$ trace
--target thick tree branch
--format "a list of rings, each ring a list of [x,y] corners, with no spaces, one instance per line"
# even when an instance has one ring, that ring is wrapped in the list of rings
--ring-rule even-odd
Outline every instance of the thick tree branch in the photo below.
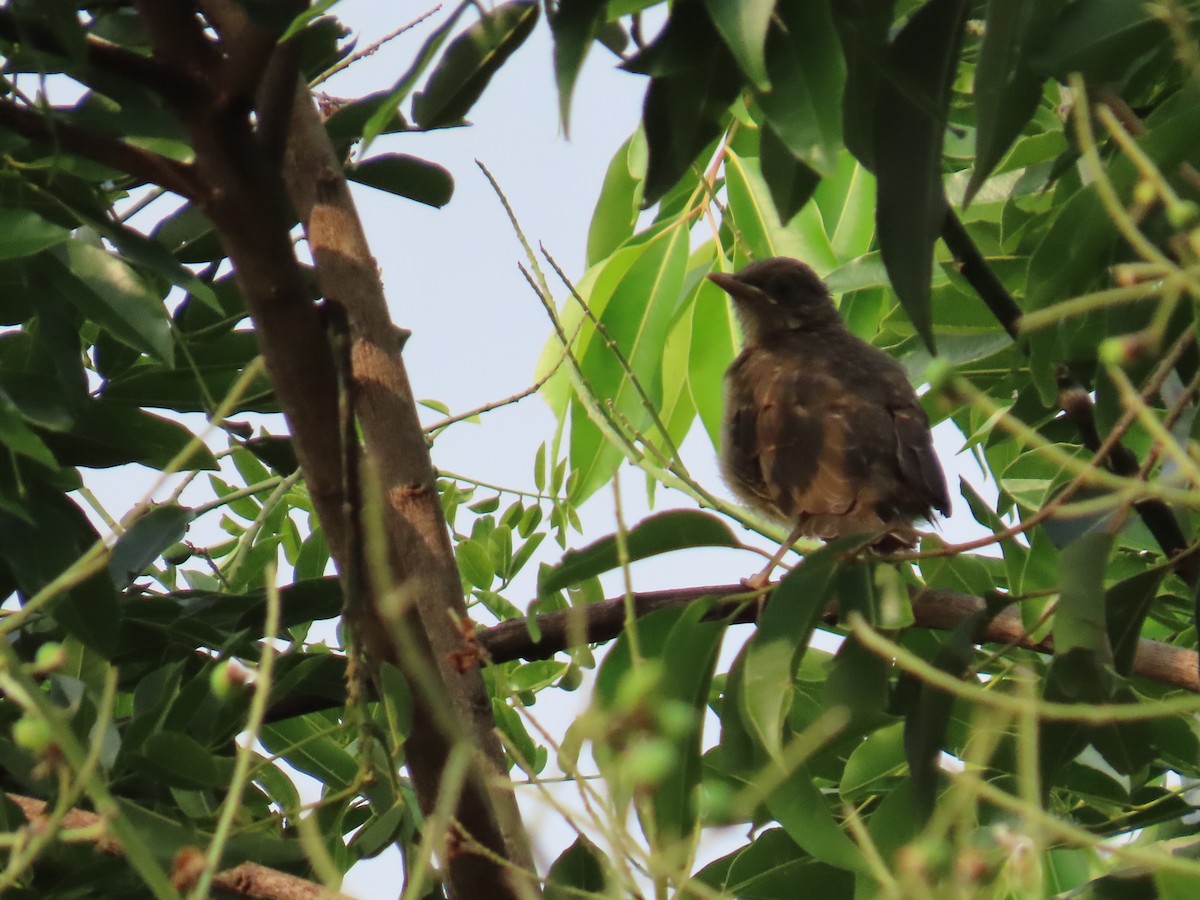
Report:
[[[537,897],[532,853],[508,780],[489,699],[478,667],[470,660],[471,645],[456,623],[467,618],[459,576],[435,484],[434,474],[400,352],[403,341],[390,319],[378,272],[342,171],[307,88],[293,79],[294,106],[283,172],[291,205],[301,216],[325,299],[345,311],[350,330],[355,412],[362,427],[369,466],[383,504],[381,514],[389,572],[372,571],[374,593],[347,608],[348,619],[372,666],[394,663],[408,674],[414,697],[414,731],[404,750],[422,808],[431,814],[444,787],[443,775],[456,747],[472,748],[472,763],[454,811],[455,825],[488,852],[452,851],[443,858],[451,897]],[[205,0],[204,11],[225,44],[244,45],[244,32],[255,28],[238,5],[222,0]],[[216,121],[193,125],[198,160],[209,160],[221,152],[201,130],[214,132],[228,158],[233,124]],[[296,364],[308,362],[292,335],[267,330],[251,307],[264,353],[274,344]],[[355,548],[348,546],[343,510],[317,506],[323,524],[336,519],[342,532],[329,541],[343,573]],[[342,469],[332,458],[302,460],[306,476],[325,478]],[[259,144],[255,158],[273,190],[279,179]],[[282,403],[284,383],[271,369]],[[220,217],[231,230],[243,227]],[[258,104],[271,104],[260,92]],[[296,430],[298,449],[304,437]],[[327,422],[337,423],[334,409]]]
[[[999,280],[970,236],[961,220],[951,207],[947,209],[941,232],[942,239],[955,258],[961,273],[974,288],[997,320],[1014,341],[1018,339],[1019,323],[1022,313],[1020,307]]]
[[[624,597],[585,606],[536,616],[540,639],[532,640],[526,619],[513,619],[479,632],[476,638],[493,664],[517,659],[532,660],[546,659],[577,644],[579,637],[586,643],[604,643],[617,637],[624,628]],[[632,600],[639,618],[660,609],[689,604],[705,597],[719,598],[710,617],[732,616],[735,623],[755,621],[757,604],[727,598],[747,592],[742,585],[715,585],[635,594]],[[1197,653],[1143,638],[1134,660],[1133,673],[1142,678],[1200,693],[1200,676],[1196,665]],[[929,590],[911,597],[916,627],[950,631],[985,607],[980,597],[947,590]],[[979,643],[1002,643],[1047,653],[1053,652],[1053,640],[1033,641],[1026,632],[1018,612],[1009,607],[976,636]],[[823,615],[826,623],[837,621],[836,606],[830,606]]]
[[[189,200],[201,201],[204,194],[203,186],[190,166],[73,124],[56,120],[47,113],[22,106],[11,100],[0,98],[0,126],[40,144],[59,149],[97,162],[146,182],[157,184]]]
[[[289,874],[254,863],[247,862],[221,872],[214,877],[212,884],[215,891],[223,895],[261,900],[351,900],[345,894],[328,890],[317,884]],[[120,845],[102,829],[103,820],[98,814],[82,810],[70,810],[60,824],[63,829],[75,830],[90,829],[95,833],[91,839],[99,852],[114,856],[123,854]],[[18,806],[33,829],[46,828],[49,822],[44,801],[10,792],[6,797]]]

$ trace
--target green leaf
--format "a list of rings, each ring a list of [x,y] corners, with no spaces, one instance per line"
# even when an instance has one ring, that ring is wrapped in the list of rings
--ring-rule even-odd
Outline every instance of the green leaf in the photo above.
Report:
[[[858,259],[869,252],[874,240],[874,212],[876,189],[874,176],[851,155],[843,152],[838,158],[833,172],[821,180],[814,192],[814,200],[820,212],[834,256],[839,262]],[[879,267],[881,276],[876,283],[881,287],[889,284],[880,260]]]
[[[427,82],[424,90],[414,95],[412,111],[416,124],[426,130],[457,124],[463,119],[480,96],[494,74],[531,33],[538,17],[539,7],[536,0],[512,0],[482,15],[480,19],[452,41]]]
[[[932,351],[934,346],[930,301],[933,248],[946,213],[947,204],[942,181],[942,148],[948,109],[968,4],[963,0],[930,0],[913,13],[892,44],[888,54],[889,77],[880,82],[875,102],[874,161],[878,190],[876,228],[883,259],[896,294],[918,333]]]
[[[684,228],[668,228],[644,244],[632,249],[633,262],[612,289],[612,294],[598,314],[608,340],[596,340],[594,328],[579,359],[583,377],[599,402],[611,408],[633,428],[650,428],[653,437],[659,438],[642,394],[655,409],[660,408],[662,396],[662,353],[681,294],[688,249],[688,235]],[[570,459],[576,478],[569,495],[575,505],[609,482],[622,457],[618,448],[609,445],[578,404],[572,420]],[[620,348],[629,369],[615,355],[608,341]],[[614,264],[614,276],[622,271]]]
[[[469,0],[463,0],[450,14],[446,21],[430,34],[416,55],[412,64],[390,90],[384,94],[374,112],[367,120],[361,132],[361,152],[365,154],[375,138],[395,120],[397,106],[406,98],[447,38],[461,14],[474,4]]]
[[[1046,34],[1050,23],[1065,0],[989,0],[985,28],[975,75],[973,102],[976,117],[975,164],[962,201],[965,207],[1018,136],[1033,114],[1041,97],[1044,77],[1030,70],[1024,58],[1029,45]]]
[[[140,750],[140,755],[144,756],[154,777],[171,786],[189,789],[217,787],[221,780],[217,766],[208,751],[192,738],[179,732],[161,731],[150,736]]]
[[[771,191],[771,197],[781,223],[786,224],[798,213],[812,195],[820,181],[820,174],[799,157],[778,136],[768,124],[762,131],[760,150],[760,158],[763,177]]]
[[[644,134],[639,129],[619,147],[609,164],[589,226],[587,240],[587,265],[591,267],[610,256],[633,234],[639,214],[641,180],[645,172],[646,147]]]
[[[841,43],[846,66],[846,79],[842,105],[843,138],[846,146],[865,167],[874,170],[873,151],[876,92],[880,81],[885,77],[886,48],[893,21],[895,0],[857,0],[853,3],[835,2],[830,5],[834,21]]]
[[[217,469],[218,465],[210,450],[183,425],[141,410],[101,399],[90,401],[79,413],[70,430],[63,432],[44,432],[41,436],[62,465],[75,465],[93,468],[106,468],[134,462],[158,469],[164,469],[176,455],[192,444],[193,450],[182,462],[181,469]]]
[[[295,36],[304,30],[310,22],[320,17],[339,0],[317,0],[312,5],[296,16],[292,20],[277,40],[281,43]]]
[[[1035,311],[1082,292],[1097,281],[1116,241],[1117,232],[1094,189],[1090,185],[1076,192],[1061,208],[1028,262],[1026,311]],[[1195,147],[1195,138],[1200,126],[1200,104],[1194,91],[1186,88],[1145,119],[1149,130],[1137,139],[1139,146],[1162,171],[1172,171]],[[1075,318],[1059,328],[1036,330],[1029,338],[1034,379],[1044,403],[1054,403],[1057,393],[1053,367],[1063,358],[1079,358],[1093,352],[1105,326],[1103,317]],[[1131,160],[1122,154],[1108,168],[1108,176],[1118,194],[1124,195],[1131,191],[1140,174]]]
[[[732,150],[727,150],[725,168],[729,210],[752,258],[759,259],[775,256],[788,256],[804,260],[820,274],[830,271],[837,263],[824,228],[820,212],[815,205],[806,205],[786,228],[780,219],[756,159],[740,156]]]
[[[1106,621],[1109,640],[1112,647],[1114,669],[1121,675],[1128,676],[1131,672],[1141,636],[1143,624],[1166,572],[1164,568],[1154,568],[1139,573],[1115,584],[1105,592]]]
[[[1080,72],[1091,83],[1121,78],[1128,72],[1131,61],[1160,43],[1171,39],[1164,20],[1151,8],[1139,3],[1130,3],[1125,0],[1077,0],[1066,5],[1061,14],[1051,21],[1046,21],[1036,36],[1037,40],[1028,59],[1029,66],[1039,73],[1063,80],[1071,73]],[[1061,0],[1057,0],[1052,6],[1062,8]]]
[[[569,124],[571,101],[577,77],[592,43],[605,21],[605,0],[560,0],[549,22],[554,40],[554,56],[555,76],[559,94],[560,115],[564,136],[569,136]]]
[[[472,585],[483,590],[489,589],[494,580],[494,574],[490,556],[486,547],[477,541],[468,539],[459,543],[456,549],[456,559],[464,578]]]
[[[714,447],[720,446],[724,401],[724,374],[737,352],[733,307],[724,292],[714,283],[704,277],[700,282],[694,299],[691,326],[691,342],[688,360],[688,381],[693,402]]]
[[[772,87],[772,79],[768,77],[767,59],[765,48],[768,29],[775,7],[775,0],[705,0],[705,4],[712,21],[748,79],[757,89],[765,91]],[[782,4],[785,8],[793,4]]]
[[[759,622],[759,627],[748,644],[740,696],[742,717],[748,731],[769,755],[778,759],[782,749],[782,729],[792,702],[794,675],[807,648],[809,639],[831,595],[839,565],[838,554],[844,549],[859,543],[857,539],[843,539],[828,544],[807,556],[789,572],[773,591]]]
[[[687,362],[692,334],[692,321],[694,309],[695,273],[689,272],[687,280],[692,287],[664,342],[661,375],[663,398],[659,414],[670,439],[670,444],[677,448],[682,445],[696,416],[696,411],[689,388]],[[656,433],[656,442],[666,448],[669,443]],[[655,482],[651,479],[647,479],[648,490],[654,491]],[[649,500],[653,506],[653,495]]]
[[[738,547],[739,543],[725,522],[707,513],[683,509],[663,512],[647,517],[626,534],[626,548],[630,562],[681,549],[705,546]],[[558,565],[542,572],[539,578],[539,593],[544,594],[563,589],[619,566],[617,538],[613,535],[601,539],[581,549],[569,551]]]
[[[678,3],[672,5],[666,26],[652,44],[623,66],[626,70],[652,76],[643,107],[643,126],[647,141],[649,157],[644,186],[643,203],[648,206],[660,200],[692,166],[698,155],[721,133],[726,113],[741,89],[742,79],[736,63],[700,3]]]
[[[840,796],[848,802],[858,803],[874,794],[883,794],[896,786],[897,779],[906,773],[907,767],[904,744],[904,723],[897,722],[873,732],[854,749],[847,760],[838,788]]]
[[[66,229],[47,221],[32,211],[18,208],[0,207],[0,260],[4,260],[25,257],[70,240],[70,232]]]
[[[771,86],[769,90],[760,85],[755,99],[766,114],[770,128],[794,157],[818,175],[828,175],[834,166],[842,138],[841,108],[845,79],[845,64],[837,45],[837,38],[828,0],[809,0],[803,3],[780,3],[777,10],[778,22],[768,41],[768,68]]]
[[[147,237],[122,223],[116,222],[106,217],[89,215],[79,212],[90,228],[117,248],[125,259],[140,266],[188,292],[216,313],[223,314],[223,309],[212,287],[181,263],[170,250],[157,240]],[[224,254],[210,226],[206,232],[217,249],[218,258],[223,258]],[[184,210],[196,209],[189,204]]]
[[[0,511],[0,556],[11,576],[7,576],[9,590],[18,589],[27,597],[35,594],[74,565],[99,539],[97,532],[77,505],[68,496],[35,481],[26,485],[27,494],[23,499],[29,508],[37,511],[32,520]],[[121,618],[117,595],[107,571],[101,571],[70,588],[69,592],[50,603],[50,617],[65,631],[107,658],[115,645]]]
[[[905,718],[904,743],[911,776],[905,786],[909,824],[917,826],[923,824],[932,813],[937,794],[940,774],[938,763],[944,746],[954,704],[953,695],[923,683]],[[992,593],[988,598],[985,608],[963,619],[937,651],[933,661],[936,668],[957,678],[963,678],[975,651],[975,636],[1009,604],[1006,596]]]
[[[29,428],[21,411],[5,391],[0,387],[0,442],[14,453],[22,455],[51,469],[58,469],[58,463],[51,451],[36,433]]]
[[[346,176],[352,181],[405,197],[436,208],[444,206],[452,197],[454,186],[453,176],[445,168],[429,161],[405,154],[390,153],[377,156],[347,167]]]
[[[572,844],[552,863],[548,872],[543,897],[547,900],[573,900],[579,896],[579,892],[598,895],[607,895],[615,882],[612,865],[605,854],[585,836],[580,834]]]
[[[194,516],[192,510],[174,503],[167,503],[152,508],[140,517],[119,537],[113,546],[109,562],[109,572],[117,588],[123,590],[169,547],[183,539],[188,525]]]
[[[311,714],[265,725],[259,738],[268,751],[282,756],[290,765],[314,777],[329,789],[343,789],[353,783],[358,773],[358,762],[328,734],[331,722],[320,714]]]
[[[1061,594],[1055,613],[1053,632],[1056,655],[1065,654],[1076,648],[1092,651],[1100,663],[1107,665],[1112,663],[1112,652],[1105,615],[1104,576],[1115,539],[1105,531],[1097,531],[1084,534],[1063,549],[1060,558]]]
[[[651,802],[656,826],[652,830],[655,844],[664,852],[692,838],[697,822],[695,802],[702,774],[701,758],[702,724],[718,654],[725,631],[725,622],[704,620],[710,604],[701,602],[690,604],[671,630],[662,652],[664,671],[660,687],[663,698],[691,707],[691,728],[677,730],[668,734],[676,749],[676,764],[657,785]]]
[[[800,766],[766,799],[766,807],[796,843],[819,860],[852,872],[864,873],[868,871],[862,852],[838,824],[830,808],[830,802],[813,781],[813,777],[806,767]]]
[[[817,861],[803,851],[781,828],[771,828],[762,832],[749,844],[707,865],[695,876],[697,881],[719,891],[721,896],[753,898],[757,900],[793,900],[799,885],[820,885],[820,897],[830,900],[851,900],[854,896],[854,877],[847,871]]]
[[[99,247],[78,238],[68,242],[55,258],[59,265],[47,266],[47,273],[53,288],[58,294],[76,305],[82,313],[124,343],[169,365],[173,359],[174,345],[169,319],[162,301],[125,262]]]

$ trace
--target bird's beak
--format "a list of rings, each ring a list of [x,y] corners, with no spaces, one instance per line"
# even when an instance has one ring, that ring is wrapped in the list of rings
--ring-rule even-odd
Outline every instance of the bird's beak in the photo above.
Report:
[[[751,303],[774,303],[771,297],[763,291],[738,279],[735,275],[719,272],[712,272],[707,275],[708,279],[712,281],[730,295],[735,301]]]

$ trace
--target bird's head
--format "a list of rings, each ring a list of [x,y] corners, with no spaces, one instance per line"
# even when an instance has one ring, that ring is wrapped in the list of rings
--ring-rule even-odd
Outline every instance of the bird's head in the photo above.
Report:
[[[775,257],[753,262],[734,275],[718,272],[710,273],[708,277],[729,294],[733,299],[747,342],[756,343],[778,334],[796,331],[804,332],[844,326],[825,284],[809,266],[793,258]]]

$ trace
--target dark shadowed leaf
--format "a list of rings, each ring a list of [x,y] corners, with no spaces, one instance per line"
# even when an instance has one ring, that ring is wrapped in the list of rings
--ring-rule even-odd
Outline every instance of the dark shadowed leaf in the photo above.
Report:
[[[194,441],[194,436],[185,426],[135,408],[98,400],[89,403],[80,411],[70,430],[62,432],[43,432],[42,437],[62,465],[77,465],[92,468],[105,468],[134,462],[158,469],[164,469],[176,455]],[[203,443],[196,442],[190,455],[183,459],[181,468],[218,469],[215,458]]]
[[[1063,4],[1061,0],[990,0],[974,85],[974,105],[976,117],[976,157],[973,170],[964,195],[965,207],[1009,148],[1033,113],[1041,96],[1044,76],[1028,68],[1025,56],[1030,43],[1041,39],[1049,23]]]
[[[768,43],[768,68],[771,86],[756,93],[756,98],[776,135],[790,150],[793,156],[821,175],[830,174],[842,143],[842,99],[845,80],[845,64],[837,44],[837,37],[828,3],[823,0],[812,0],[805,3],[782,3],[777,10],[778,21],[771,32]]]
[[[581,835],[550,865],[544,892],[545,900],[568,900],[578,896],[577,891],[602,895],[606,894],[614,882],[611,863],[603,852],[585,836]]]
[[[1064,548],[1060,556],[1061,592],[1055,615],[1053,632],[1056,656],[1078,648],[1094,653],[1099,663],[1107,665],[1113,661],[1105,614],[1104,575],[1113,544],[1113,537],[1106,532],[1098,531],[1085,534]]]
[[[416,55],[411,65],[390,90],[382,94],[377,106],[361,130],[362,152],[366,152],[373,140],[394,122],[398,106],[408,95],[446,40],[462,12],[472,5],[471,0],[463,0],[440,26],[429,35]]]
[[[48,447],[28,425],[21,411],[5,391],[0,387],[0,442],[12,452],[24,456],[52,469],[57,467],[57,461]]]
[[[169,547],[182,539],[193,516],[192,510],[169,502],[151,509],[140,517],[118,538],[113,547],[109,563],[109,571],[117,588],[123,590]]]
[[[914,13],[894,41],[888,54],[889,77],[879,83],[875,104],[874,161],[878,187],[877,232],[883,259],[893,286],[909,318],[928,347],[933,348],[930,290],[933,246],[945,217],[946,205],[941,169],[943,141],[948,105],[957,64],[967,6],[966,0],[931,0]]]
[[[560,0],[556,11],[550,19],[550,25],[554,40],[554,54],[555,74],[559,95],[560,114],[564,135],[568,135],[571,100],[577,77],[593,41],[597,36],[605,20],[605,0]]]
[[[781,828],[771,828],[761,833],[749,844],[705,866],[695,877],[698,881],[722,892],[722,896],[754,898],[758,900],[790,900],[795,897],[798,885],[820,885],[820,895],[831,900],[850,900],[854,895],[854,876],[849,872],[817,861],[804,851]]]
[[[539,6],[536,0],[514,0],[490,11],[452,41],[422,91],[414,95],[412,111],[414,120],[419,127],[427,130],[459,123],[478,99],[494,74],[531,33],[539,15]]]
[[[37,512],[32,521],[0,511],[0,555],[15,582],[9,587],[19,589],[25,597],[31,597],[77,562],[98,541],[99,535],[76,504],[64,494],[39,484],[29,484],[27,501]],[[68,633],[102,654],[110,653],[115,643],[120,622],[118,598],[108,573],[104,569],[73,587],[52,604],[49,615]]]
[[[1115,584],[1105,592],[1106,619],[1109,641],[1112,647],[1114,668],[1119,674],[1128,676],[1131,672],[1146,616],[1166,573],[1165,569],[1158,568],[1147,570]]]
[[[405,154],[391,153],[377,156],[348,167],[346,173],[350,180],[435,207],[442,207],[451,199],[454,187],[453,177],[446,169],[435,163]]]
[[[767,33],[775,7],[775,0],[704,0],[710,17],[747,78],[758,90],[768,90],[773,82],[769,76],[765,48]]]
[[[56,292],[76,305],[82,313],[124,343],[167,364],[173,360],[174,345],[168,317],[160,296],[150,288],[135,271],[118,257],[91,243],[77,238],[67,243],[56,259],[60,265],[46,267],[50,282]]]
[[[1127,72],[1131,61],[1160,42],[1170,40],[1169,32],[1161,16],[1155,14],[1153,8],[1123,0],[1080,0],[1069,4],[1057,18],[1044,23],[1030,49],[1028,64],[1040,74],[1064,80],[1073,72],[1081,72],[1090,83],[1118,78]],[[1062,7],[1060,0],[1046,6]]]
[[[741,546],[726,523],[712,515],[693,510],[672,510],[650,516],[631,529],[626,536],[626,548],[630,562],[681,549],[704,546],[736,547]],[[538,593],[551,593],[620,566],[616,536],[609,536],[578,550],[569,551],[558,565],[542,573]]]
[[[812,195],[820,181],[820,174],[793,153],[789,146],[780,139],[770,125],[765,125],[762,130],[760,150],[760,162],[763,176],[771,192],[771,196],[780,220],[785,225],[796,215]]]
[[[150,736],[140,750],[149,764],[149,768],[165,783],[176,787],[193,789],[215,787],[220,781],[218,769],[211,755],[195,740],[187,735],[177,732],[163,731]]]
[[[911,790],[910,803],[910,820],[918,825],[927,820],[933,809],[938,788],[939,769],[938,762],[943,749],[954,703],[953,696],[928,684],[921,684],[915,702],[906,715],[904,730],[904,746],[909,765]],[[937,668],[956,677],[963,677],[974,652],[975,635],[1009,603],[1002,595],[991,595],[984,609],[964,619],[937,652],[934,663]]]
[[[874,170],[874,112],[877,86],[884,74],[887,42],[893,19],[895,0],[846,0],[832,3],[833,20],[840,39],[846,66],[846,80],[842,103],[842,126],[845,145],[866,168]]]
[[[650,150],[642,203],[648,206],[661,199],[685,173],[705,148],[721,133],[726,112],[739,93],[742,81],[737,65],[700,3],[680,3],[673,6],[667,25],[653,43],[623,66],[629,71],[651,75],[643,109],[643,125]]]
[[[832,542],[812,553],[788,573],[774,590],[759,620],[759,627],[748,645],[740,696],[742,717],[749,732],[757,743],[770,755],[776,757],[781,752],[782,727],[792,703],[794,674],[807,648],[809,639],[825,607],[830,601],[839,565],[837,554],[859,542],[853,538]]]

